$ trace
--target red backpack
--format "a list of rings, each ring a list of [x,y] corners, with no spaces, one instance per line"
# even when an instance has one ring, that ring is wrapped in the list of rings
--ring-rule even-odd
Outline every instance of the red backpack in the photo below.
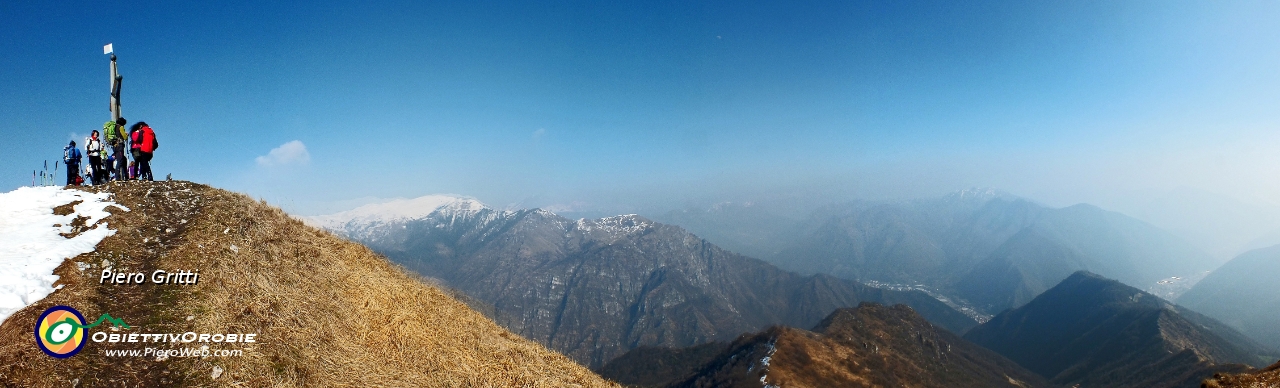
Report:
[[[145,153],[153,153],[158,147],[158,141],[152,128],[148,126],[144,126],[139,132],[141,132],[142,144],[141,151]]]
[[[143,137],[142,135],[143,131],[140,127],[139,129],[130,133],[130,149],[139,150],[142,148],[142,141]]]

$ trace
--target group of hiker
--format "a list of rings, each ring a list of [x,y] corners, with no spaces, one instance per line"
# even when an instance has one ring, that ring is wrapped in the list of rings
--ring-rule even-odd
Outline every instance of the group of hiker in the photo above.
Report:
[[[114,121],[104,123],[101,138],[99,130],[94,130],[89,137],[85,139],[85,152],[82,154],[74,140],[64,149],[64,162],[67,167],[67,185],[81,185],[87,180],[94,185],[100,185],[112,181],[137,180],[154,181],[150,164],[158,143],[154,130],[144,122],[136,122],[125,131],[126,119],[122,117]],[[90,164],[82,169],[86,177],[81,176],[82,158],[87,155]]]

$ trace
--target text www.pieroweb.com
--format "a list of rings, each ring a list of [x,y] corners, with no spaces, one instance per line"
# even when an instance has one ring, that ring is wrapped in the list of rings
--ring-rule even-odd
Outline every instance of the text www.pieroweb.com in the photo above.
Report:
[[[162,349],[149,347],[141,349],[103,349],[102,354],[108,357],[148,357],[167,358],[171,357],[175,358],[190,357],[235,357],[243,355],[243,350],[239,349],[210,349],[206,346],[197,348],[193,347],[186,347],[174,349]]]

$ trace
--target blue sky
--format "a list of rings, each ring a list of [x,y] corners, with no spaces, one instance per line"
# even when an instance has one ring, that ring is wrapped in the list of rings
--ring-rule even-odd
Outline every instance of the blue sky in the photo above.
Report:
[[[123,116],[152,124],[162,143],[153,163],[157,173],[248,193],[304,215],[333,211],[372,199],[446,193],[470,195],[495,205],[543,206],[572,203],[603,208],[656,207],[774,195],[832,198],[925,196],[973,186],[996,187],[1056,205],[1090,202],[1157,219],[1181,207],[1141,210],[1149,193],[1189,192],[1254,208],[1280,208],[1280,25],[1280,3],[1272,1],[852,2],[529,2],[382,3],[309,1],[294,3],[229,2],[224,4],[78,2],[44,4],[0,3],[0,115],[10,120],[2,130],[9,153],[0,166],[0,190],[29,184],[31,171],[107,119],[108,60],[100,46],[114,42],[124,80]]]

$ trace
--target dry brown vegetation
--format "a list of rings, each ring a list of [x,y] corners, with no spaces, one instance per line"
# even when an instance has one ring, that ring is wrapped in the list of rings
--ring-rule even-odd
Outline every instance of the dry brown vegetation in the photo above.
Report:
[[[678,387],[758,387],[765,383],[780,387],[1001,387],[1020,388],[1052,386],[1042,378],[991,352],[935,327],[905,305],[889,306],[863,302],[859,307],[836,310],[812,331],[776,326],[757,334],[740,337],[712,361],[701,367],[697,374],[669,384]]]
[[[8,318],[0,328],[0,383],[17,386],[158,386],[163,385],[232,386],[615,386],[565,357],[503,329],[438,288],[426,284],[366,248],[305,225],[273,207],[238,194],[184,182],[129,182],[88,189],[113,192],[114,201],[131,209],[126,212],[114,208],[106,221],[118,233],[102,241],[96,251],[66,261],[56,271],[64,288]],[[121,332],[158,333],[258,333],[257,344],[210,344],[211,348],[244,349],[241,357],[146,358],[104,357],[101,350],[141,348],[149,344],[108,344],[89,342],[80,354],[64,361],[45,356],[35,345],[31,332],[34,321],[45,308],[60,304],[77,308],[91,321],[104,312],[122,318],[135,328]],[[100,285],[97,278],[106,264],[131,272],[201,270],[198,285]],[[77,263],[90,265],[81,271]]]
[[[1253,373],[1229,374],[1216,374],[1213,378],[1207,379],[1202,382],[1201,386],[1207,388],[1280,388],[1280,361],[1268,367]]]
[[[769,382],[788,387],[824,387],[837,383],[852,387],[873,387],[877,385],[867,377],[873,373],[866,364],[858,362],[853,350],[827,337],[803,330],[787,328],[780,331],[777,340],[777,355],[770,366]]]

